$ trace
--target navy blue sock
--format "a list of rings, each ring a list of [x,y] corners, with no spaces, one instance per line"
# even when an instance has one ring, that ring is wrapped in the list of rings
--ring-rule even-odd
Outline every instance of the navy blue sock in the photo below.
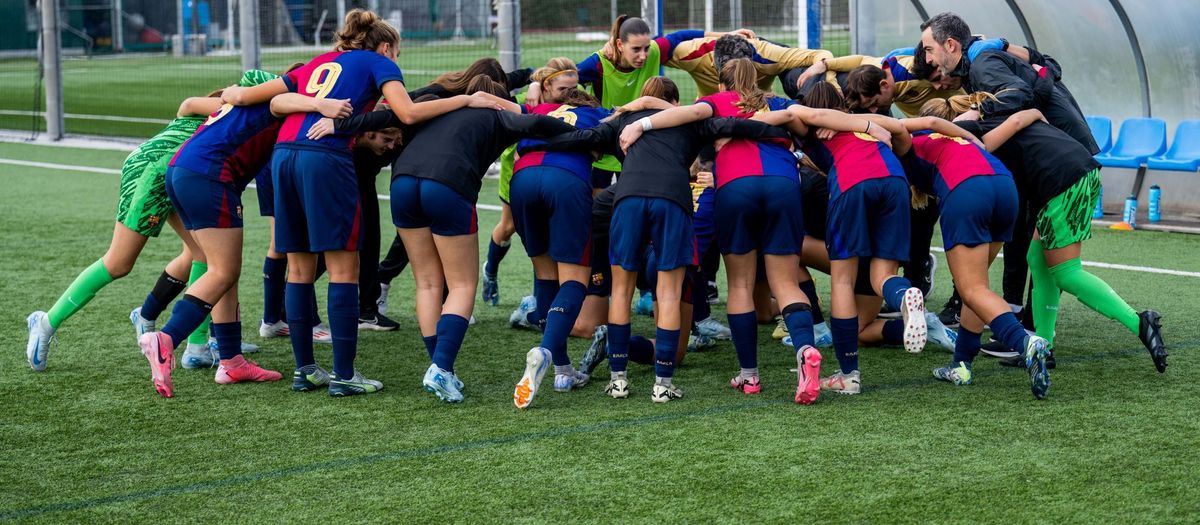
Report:
[[[586,287],[578,281],[567,281],[560,288],[547,314],[541,346],[549,350],[552,356],[554,365],[559,366],[566,366],[572,363],[567,351],[567,341],[587,293]]]
[[[889,319],[883,324],[882,335],[884,343],[890,345],[904,345],[904,340],[905,324],[903,319]]]
[[[645,337],[639,336],[632,336],[629,341],[628,350],[628,360],[643,365],[654,365],[655,351],[654,343]]]
[[[314,324],[313,317],[314,309],[312,305],[315,301],[315,291],[313,283],[296,283],[288,282],[286,286],[285,299],[285,306],[296,367],[297,369],[315,364],[313,349],[312,328]]]
[[[332,341],[333,371],[339,378],[348,379],[354,377],[354,363],[357,349],[359,308],[358,283],[335,283],[331,282],[328,286],[328,310],[330,329]]]
[[[435,352],[437,341],[437,335],[431,336],[423,336],[422,339],[431,362]]]
[[[318,304],[314,287],[314,292],[311,297],[311,301],[309,306],[310,310],[310,318],[312,321],[313,326],[320,325],[322,322],[319,312]]]
[[[499,266],[511,247],[511,241],[502,245],[496,244],[494,240],[489,240],[488,250],[484,267],[484,272],[494,277],[498,271]]]
[[[189,294],[185,294],[182,300],[176,302],[172,310],[171,318],[161,331],[169,336],[176,348],[194,331],[198,328],[211,312],[212,305]]]
[[[631,328],[629,324],[618,325],[609,323],[608,328],[608,361],[611,372],[625,372],[627,367],[627,363],[629,356],[631,333]]]
[[[287,259],[273,259],[268,257],[264,259],[263,270],[264,296],[264,305],[263,322],[273,324],[279,321],[281,317],[285,291],[287,285],[286,281]]]
[[[895,276],[883,282],[882,291],[882,296],[889,308],[898,311],[902,311],[903,305],[903,297],[906,290],[912,287],[911,281],[903,277]]]
[[[799,283],[800,290],[804,293],[808,300],[811,307],[811,313],[814,324],[819,324],[825,321],[820,307],[819,298],[813,280],[810,280]]]
[[[657,327],[655,341],[655,377],[672,378],[675,368],[675,362],[680,336],[680,330],[670,330]]]
[[[830,326],[836,355],[842,372],[847,373],[858,369],[858,316],[846,319],[842,319],[834,317],[830,317]]]
[[[728,315],[729,326],[738,361],[741,368],[746,369],[757,368],[757,317],[754,311],[744,313]]]
[[[957,333],[957,338],[953,356],[953,361],[971,363],[978,354],[981,348],[981,334],[967,330],[965,327],[960,326]],[[1020,334],[1024,335],[1024,330],[1022,329]],[[1018,328],[1020,326],[1018,321]]]
[[[140,312],[142,318],[153,321],[157,319],[168,304],[184,291],[187,285],[186,281],[176,279],[164,271],[160,276],[150,294],[147,295]]]
[[[1005,312],[989,322],[990,327],[995,339],[1004,342],[1010,349],[1023,354],[1025,349],[1025,343],[1027,334],[1016,315],[1010,312]]]
[[[815,346],[815,339],[813,327],[813,314],[810,306],[803,303],[794,303],[783,308],[782,313],[784,322],[792,339],[792,343],[795,349],[799,350],[805,346]]]
[[[453,372],[456,358],[464,339],[469,323],[468,319],[458,315],[450,314],[443,314],[437,324],[437,342],[432,361],[440,368],[447,371]]]
[[[241,349],[241,322],[231,322],[229,323],[211,323],[210,327],[217,344],[217,345],[220,360],[225,360],[232,359],[242,354]]]
[[[534,296],[536,300],[536,308],[535,312],[527,316],[527,320],[535,326],[544,326],[546,320],[546,316],[559,290],[559,284],[557,280],[549,279],[535,279],[534,284]]]

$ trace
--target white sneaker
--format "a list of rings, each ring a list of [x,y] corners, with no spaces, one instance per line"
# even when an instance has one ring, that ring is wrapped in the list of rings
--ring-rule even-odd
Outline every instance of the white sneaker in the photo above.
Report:
[[[931,312],[927,312],[925,316],[928,333],[928,341],[939,346],[947,351],[954,352],[958,333],[946,327],[940,320],[937,315]]]
[[[842,394],[855,395],[861,393],[861,382],[860,373],[857,369],[847,374],[839,372],[820,380],[820,389],[823,391],[832,391]]]
[[[679,399],[682,398],[682,392],[680,388],[673,384],[667,385],[661,384],[656,382],[653,386],[651,400],[656,403],[665,403],[675,399]]]
[[[551,359],[549,350],[541,347],[534,347],[527,354],[525,372],[515,388],[513,396],[515,407],[523,409],[529,407],[535,397],[541,382],[550,365]]]
[[[702,335],[710,337],[717,340],[731,340],[731,332],[729,328],[711,316],[696,323],[696,332]]]
[[[260,321],[259,334],[262,338],[284,337],[288,337],[290,333],[288,325],[283,319],[272,324],[269,324],[264,321]]]
[[[46,312],[40,311],[35,311],[27,317],[28,339],[26,355],[28,363],[33,371],[44,371],[46,367],[46,361],[51,343],[55,340],[54,336],[56,331],[50,326]]]
[[[141,307],[139,306],[131,311],[130,316],[130,320],[135,330],[135,341],[140,338],[144,333],[156,331],[155,321],[147,320],[140,315],[141,311]]]
[[[390,284],[380,284],[380,294],[377,300],[377,311],[382,315],[386,315],[388,308],[389,291],[391,286]]]
[[[903,336],[904,348],[911,353],[918,353],[922,351],[928,339],[928,328],[926,324],[924,297],[920,289],[915,287],[911,287],[905,291],[902,301],[901,309],[905,325],[904,338]]]
[[[435,395],[440,399],[449,403],[458,403],[463,401],[464,397],[460,390],[461,383],[452,372],[447,371],[440,368],[435,364],[431,364],[427,370],[423,378],[422,383],[426,391]]]
[[[629,393],[629,382],[623,377],[610,380],[604,391],[606,394],[615,399],[623,399],[628,397]]]
[[[588,383],[590,379],[589,375],[580,371],[573,370],[571,374],[556,374],[554,380],[554,385],[553,387],[556,392],[565,392],[582,387]]]
[[[332,339],[331,332],[329,328],[326,324],[322,323],[323,324],[316,325],[312,328],[313,340],[316,343],[332,344]]]
[[[185,350],[180,358],[183,369],[202,369],[211,368],[219,363],[216,341],[210,341],[206,344],[199,344],[187,343]]]

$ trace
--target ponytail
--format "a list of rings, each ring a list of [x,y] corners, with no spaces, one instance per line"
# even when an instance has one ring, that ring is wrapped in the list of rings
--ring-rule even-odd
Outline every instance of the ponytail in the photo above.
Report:
[[[346,16],[343,26],[336,34],[335,51],[363,50],[374,51],[381,45],[386,43],[398,48],[401,34],[395,28],[372,11],[360,9],[352,9]]]
[[[740,99],[736,106],[744,113],[754,113],[766,107],[766,99],[769,95],[757,86],[757,71],[752,61],[745,58],[737,58],[725,62],[719,73],[719,81],[727,90],[737,92]]]

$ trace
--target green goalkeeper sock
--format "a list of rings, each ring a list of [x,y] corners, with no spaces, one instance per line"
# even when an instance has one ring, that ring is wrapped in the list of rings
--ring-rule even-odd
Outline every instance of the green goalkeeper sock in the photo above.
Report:
[[[192,332],[188,338],[188,343],[194,345],[205,345],[208,341],[209,326],[211,321],[211,316],[206,316],[204,320],[196,330]],[[193,261],[188,283],[189,287],[197,281],[207,270],[207,264],[202,262]]]
[[[51,326],[56,329],[67,319],[73,315],[93,299],[96,293],[114,280],[103,264],[102,260],[98,260],[82,271],[48,312],[48,319]]]
[[[1031,301],[1032,315],[1037,335],[1045,339],[1053,345],[1056,328],[1056,324],[1061,295],[1061,290],[1056,282],[1047,265],[1041,241],[1036,239],[1031,242],[1027,254],[1027,260],[1033,281],[1033,287],[1031,293]]]
[[[1106,282],[1083,269],[1080,258],[1075,258],[1059,264],[1049,269],[1059,287],[1077,298],[1084,304],[1095,311],[1122,324],[1136,336],[1139,332],[1139,318],[1137,312],[1126,303]]]

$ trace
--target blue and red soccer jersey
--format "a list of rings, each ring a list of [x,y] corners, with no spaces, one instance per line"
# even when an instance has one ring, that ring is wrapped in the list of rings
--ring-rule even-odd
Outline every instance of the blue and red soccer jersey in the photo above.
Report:
[[[307,64],[286,74],[283,78],[289,91],[317,98],[350,99],[354,115],[371,111],[381,96],[382,85],[390,81],[404,82],[399,66],[385,56],[372,51],[353,50],[328,52],[316,57]],[[318,144],[336,150],[349,150],[353,136],[332,134],[315,141],[309,140],[306,136],[307,130],[323,116],[318,113],[298,113],[287,116],[279,133],[278,143],[299,143]]]
[[[949,193],[965,180],[975,176],[989,176],[996,175],[1012,177],[1011,172],[995,157],[971,141],[928,131],[913,133],[912,158],[908,164],[910,177],[918,186],[932,189],[940,200],[945,200]]]
[[[782,139],[760,141],[745,139],[732,139],[717,154],[714,170],[715,183],[718,188],[731,181],[739,178],[753,176],[782,176],[798,181],[799,175],[795,158],[790,149],[790,141]],[[747,112],[737,106],[741,96],[735,91],[723,91],[700,99],[698,103],[704,103],[713,107],[713,117],[751,118],[755,112]],[[773,111],[782,110],[796,103],[792,100],[778,97],[767,97],[766,102],[767,107],[762,109]]]
[[[268,103],[245,106],[224,105],[207,119],[176,153],[168,166],[184,168],[194,172],[216,177],[222,182],[231,182],[242,188],[259,173],[269,161],[281,121],[272,115]]]
[[[591,185],[592,160],[589,153],[570,151],[528,151],[531,147],[545,143],[541,140],[531,139],[523,139],[518,144],[517,150],[521,155],[514,165],[514,173],[523,169],[536,166],[550,166],[568,171],[578,176]],[[608,109],[583,106],[579,107],[561,104],[547,103],[531,108],[523,108],[527,113],[545,115],[559,119],[580,129],[588,129],[599,125],[601,120],[609,116],[612,111]]]
[[[859,183],[870,179],[890,177],[905,177],[905,173],[899,160],[888,146],[868,134],[851,132],[838,132],[832,139],[823,141],[811,137],[805,140],[805,151],[819,168],[828,174],[831,201]]]

